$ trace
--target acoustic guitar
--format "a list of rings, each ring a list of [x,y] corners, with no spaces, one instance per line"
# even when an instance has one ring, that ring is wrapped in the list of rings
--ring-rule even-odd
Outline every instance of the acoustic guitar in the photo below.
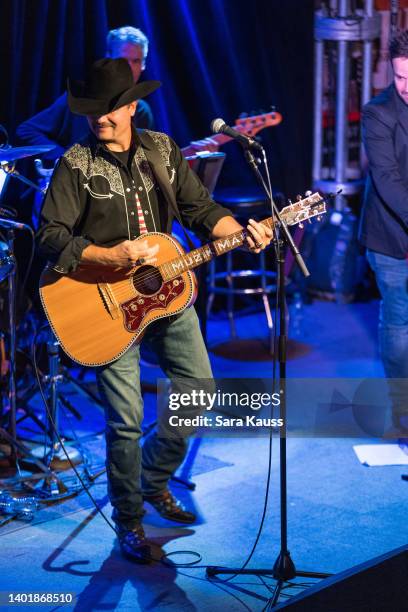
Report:
[[[158,259],[156,265],[140,265],[129,269],[81,264],[74,273],[62,275],[50,268],[45,269],[40,280],[40,295],[47,318],[64,351],[75,361],[83,365],[98,366],[112,362],[120,356],[134,343],[140,343],[148,326],[161,318],[179,313],[194,303],[197,291],[197,285],[193,269],[215,257],[242,246],[246,236],[246,230],[242,230],[186,253],[173,236],[155,232],[141,235],[137,240],[147,240],[149,247],[159,243]],[[294,225],[326,213],[326,204],[319,194],[315,193],[284,208],[280,213],[288,225]],[[276,221],[271,217],[261,222],[273,229]]]

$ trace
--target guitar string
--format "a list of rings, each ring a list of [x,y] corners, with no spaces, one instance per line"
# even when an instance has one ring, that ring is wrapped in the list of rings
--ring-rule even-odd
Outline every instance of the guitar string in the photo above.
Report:
[[[166,265],[170,265],[173,261],[182,260],[186,257],[191,256],[191,252],[190,252],[165,262],[159,266],[155,267],[154,271],[149,271],[139,276],[137,280],[140,281],[145,281],[153,278],[157,275],[157,271],[160,271],[160,267]],[[240,230],[224,238],[232,238],[237,237],[243,234],[247,234],[245,230]],[[122,286],[128,285],[132,278],[129,278],[118,282],[115,288]],[[262,223],[271,226],[271,218],[262,221]],[[207,244],[200,247],[195,251],[199,251],[210,245]],[[186,270],[181,271],[180,273],[186,272],[189,268]],[[246,239],[244,235],[242,242]],[[218,241],[213,242],[208,244],[213,244]],[[220,253],[216,255],[221,255],[225,253]],[[205,263],[205,258],[204,260],[202,263]],[[223,238],[218,240],[224,240]],[[233,248],[237,248],[238,246]]]
[[[154,278],[157,277],[157,273],[161,274],[160,268],[166,265],[170,265],[174,261],[181,260],[185,257],[191,256],[191,253],[186,253],[169,261],[156,267],[155,266],[153,271],[148,271],[138,276],[137,280],[140,282],[145,282]],[[109,283],[115,285],[115,293],[119,298],[121,295],[125,296],[128,292],[128,288],[129,282],[133,284],[133,280],[136,274],[136,271],[129,279],[121,280],[116,283]],[[239,230],[225,238],[234,238],[246,234],[246,230]],[[260,222],[263,224],[272,227],[273,225],[273,221],[272,217],[270,217]],[[208,244],[201,247],[196,251],[204,249]],[[187,269],[180,272],[180,274],[187,272],[190,268]],[[320,200],[319,202],[313,203],[315,206],[324,200]],[[164,281],[165,282],[172,280],[171,276],[170,278]],[[226,253],[226,252],[216,254],[217,256]],[[217,241],[214,242],[209,244],[216,244]],[[164,276],[166,276],[166,272],[164,271]],[[177,278],[178,274],[173,278]],[[289,213],[294,211],[288,211]],[[289,217],[289,214],[285,215]],[[244,236],[243,240],[245,239],[245,235]],[[217,239],[220,240],[224,239]]]
[[[113,283],[106,283],[114,286],[117,297],[128,294],[129,284],[134,284],[134,280],[136,276],[137,282],[145,282],[158,276],[158,273],[164,282],[167,282],[192,269],[186,261],[182,263],[187,264],[187,268],[178,272],[173,277],[173,272],[170,268],[172,275],[168,278],[166,278],[168,274],[163,268],[163,266],[171,265],[172,261],[182,260],[191,254],[187,253],[186,254],[168,261],[156,267],[151,272],[150,270],[138,276],[137,276],[137,271],[128,278],[117,282],[117,284]],[[197,263],[200,265],[212,259],[212,257],[209,259],[204,257],[202,262]],[[224,253],[220,253],[217,255],[221,255]]]
[[[159,266],[155,267],[153,271],[147,271],[136,278],[140,282],[144,282],[153,278],[156,277],[158,272],[161,273],[160,268],[166,265],[170,265],[174,261],[182,260],[186,257],[191,256],[191,253],[185,253],[185,254],[165,262]],[[136,271],[132,276],[127,279],[121,280],[116,283],[110,283],[115,285],[115,293],[117,289],[124,288],[128,286],[130,281],[132,283],[136,273]],[[231,235],[231,237],[242,233],[242,229],[241,231]],[[180,271],[180,274],[189,270],[191,268],[186,268],[188,269]],[[196,250],[199,251],[205,248],[206,244],[204,246]],[[204,255],[204,261],[199,263],[205,263],[206,259]],[[166,272],[167,271],[163,270],[164,276],[166,276]],[[179,277],[179,274],[175,275]],[[172,280],[170,278],[166,280]]]
[[[289,224],[290,218],[290,214],[298,212],[304,212],[304,208],[301,206],[306,202],[311,202],[308,205],[309,209],[313,212],[316,207],[320,204],[324,202],[325,200],[319,196],[319,201],[313,201],[315,194],[314,194],[308,198],[295,203],[291,205],[292,209],[285,212],[281,210],[281,216],[283,217],[287,224]],[[244,233],[243,240],[244,241],[247,233],[245,229],[244,230],[240,230],[232,234],[227,237],[219,239],[209,244],[217,244],[218,240],[223,240],[226,238],[231,238],[239,236]],[[158,270],[160,266],[156,268],[154,272],[148,272],[138,277],[138,280],[146,280],[152,278],[156,275],[156,270]],[[267,218],[260,222],[268,227],[273,228],[274,224],[273,217]],[[186,253],[183,255],[168,261],[160,265],[166,265],[190,255],[192,253]],[[204,249],[208,244],[201,247],[196,251]],[[316,211],[315,215],[316,214],[323,213],[323,211]],[[224,253],[217,253],[216,256],[221,255],[227,252],[226,250]],[[294,210],[300,206],[301,210],[300,211]],[[314,215],[311,215],[307,217],[308,220]],[[300,223],[306,220],[306,218],[304,219],[298,222]],[[188,269],[181,272],[185,272],[191,268],[187,268]],[[286,221],[285,217],[289,218]],[[127,281],[123,281],[127,284]]]
[[[186,257],[191,256],[191,252],[190,252],[170,260],[161,265],[157,267],[152,271],[148,271],[143,274],[139,275],[137,279],[139,282],[143,282],[152,279],[156,276],[158,271],[160,274],[160,268],[165,265],[169,265],[173,262],[175,262],[178,260],[182,260]],[[127,288],[129,281],[133,282],[131,278],[124,280],[120,281],[115,285],[115,289],[118,289],[122,286]],[[232,238],[237,237],[247,232],[244,230],[239,230],[225,238]],[[260,222],[272,228],[272,217],[264,220]],[[196,250],[199,251],[210,245],[206,244]],[[183,270],[179,273],[187,272],[190,268],[185,269],[187,270]],[[217,253],[216,256],[221,255],[228,251],[224,251],[224,253]],[[205,258],[204,261],[198,264],[205,263]],[[176,278],[179,274],[178,274],[172,278]],[[213,241],[215,242],[209,244],[213,244],[218,241]],[[222,238],[218,240],[224,240]],[[165,270],[164,272],[165,276],[166,274]],[[172,280],[170,278],[166,280]],[[243,242],[245,239],[244,235]],[[132,279],[134,276],[132,274]]]
[[[174,276],[170,276],[170,278],[166,278],[167,275],[166,270],[163,270],[163,266],[170,265],[172,261],[182,260],[190,254],[185,254],[185,255],[166,262],[160,266],[156,267],[151,271],[149,270],[137,277],[136,282],[141,283],[146,282],[160,275],[162,282],[167,282],[177,277],[186,272],[191,268],[187,267],[187,269],[179,272]],[[108,283],[112,288],[115,299],[120,301],[128,296],[131,288],[137,288],[134,281],[137,274],[136,272],[128,278],[117,282],[118,283]],[[219,253],[220,256],[223,253]]]

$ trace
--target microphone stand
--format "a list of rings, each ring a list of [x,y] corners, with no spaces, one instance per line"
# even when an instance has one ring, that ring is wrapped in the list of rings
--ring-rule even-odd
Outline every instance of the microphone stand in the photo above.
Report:
[[[273,607],[278,603],[279,597],[285,582],[297,577],[316,578],[327,578],[330,574],[319,572],[309,572],[297,570],[288,550],[287,523],[287,453],[286,430],[286,373],[287,351],[287,321],[285,315],[286,304],[285,285],[285,245],[289,247],[297,264],[305,277],[310,275],[305,263],[292,237],[273,200],[271,187],[267,185],[258,167],[258,163],[249,147],[243,144],[245,157],[270,201],[272,214],[275,221],[275,233],[277,233],[277,243],[279,279],[278,288],[279,322],[278,353],[279,361],[280,417],[283,421],[283,425],[280,430],[280,552],[272,568],[262,569],[228,568],[217,566],[207,566],[206,575],[212,577],[220,574],[233,575],[271,575],[277,582],[272,596],[267,605]],[[266,151],[262,148],[263,165],[267,168]]]

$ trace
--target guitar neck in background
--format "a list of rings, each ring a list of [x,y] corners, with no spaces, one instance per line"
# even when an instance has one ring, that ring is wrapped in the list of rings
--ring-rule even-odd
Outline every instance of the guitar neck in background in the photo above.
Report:
[[[195,155],[199,151],[203,151],[207,150],[212,151],[218,149],[222,145],[232,140],[230,136],[223,134],[215,134],[212,136],[204,139],[200,141],[200,145],[189,145],[181,149],[182,152],[185,157],[189,157]],[[244,130],[236,130],[241,132]]]
[[[250,137],[254,138],[258,132],[266,128],[278,125],[282,120],[282,115],[275,111],[257,115],[238,118],[232,127],[237,131]],[[218,133],[193,143],[181,149],[182,153],[186,157],[194,156],[197,152],[209,150],[210,152],[218,150],[219,147],[233,139],[229,136],[222,133]]]

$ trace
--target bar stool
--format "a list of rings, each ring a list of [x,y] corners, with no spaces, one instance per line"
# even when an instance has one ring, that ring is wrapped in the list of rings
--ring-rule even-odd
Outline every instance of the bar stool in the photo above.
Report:
[[[263,303],[272,347],[273,322],[268,295],[276,293],[276,275],[274,271],[267,270],[264,250],[259,254],[244,254],[254,259],[254,266],[250,267],[235,269],[234,264],[238,253],[243,255],[242,251],[233,250],[229,252],[221,259],[227,262],[224,269],[217,271],[216,267],[216,260],[211,260],[208,278],[208,297],[207,316],[209,316],[216,295],[224,295],[227,299],[227,311],[230,327],[231,338],[237,337],[234,315],[234,309],[235,297],[247,295],[261,295]],[[225,188],[216,192],[214,196],[215,201],[229,209],[243,226],[246,226],[249,218],[254,218],[259,221],[271,216],[270,206],[263,193],[259,188]],[[274,199],[278,205],[283,201],[283,195],[279,193],[273,193]],[[255,283],[246,284],[245,279],[254,279]],[[238,287],[238,280],[245,281],[240,283]]]

